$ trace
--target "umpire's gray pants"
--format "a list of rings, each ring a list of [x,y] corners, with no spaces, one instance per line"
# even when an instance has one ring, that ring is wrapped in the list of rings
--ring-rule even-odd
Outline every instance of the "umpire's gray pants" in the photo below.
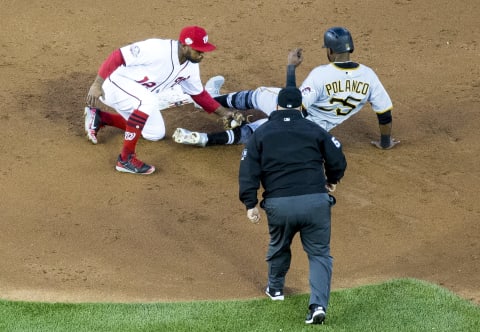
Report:
[[[309,281],[311,292],[309,305],[314,303],[322,306],[326,309],[329,301],[332,270],[332,258],[330,254],[331,208],[335,203],[335,198],[325,193],[296,196],[275,198],[267,198],[261,203],[266,212],[268,220],[270,239],[266,260],[268,264],[268,286],[272,289],[284,290],[285,277],[290,267],[291,259],[291,251],[290,247],[295,234],[299,231],[304,251],[308,254],[309,266]]]

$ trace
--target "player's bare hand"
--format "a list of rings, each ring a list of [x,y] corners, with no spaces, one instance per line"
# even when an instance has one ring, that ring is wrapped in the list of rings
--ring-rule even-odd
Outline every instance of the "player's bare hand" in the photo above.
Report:
[[[94,83],[90,88],[88,93],[86,101],[87,105],[91,107],[95,107],[97,105],[99,98],[104,96],[104,93],[102,87],[97,84]]]
[[[99,99],[104,97],[104,92],[102,87],[104,80],[103,78],[98,75],[97,75],[89,90],[86,100],[86,102],[87,106],[91,107],[95,107],[97,104]]]
[[[300,48],[296,48],[292,50],[291,50],[288,55],[288,65],[292,65],[297,66],[301,64],[303,60],[303,50]]]
[[[385,150],[391,149],[396,145],[400,143],[400,141],[393,138],[390,139],[390,144],[386,147],[382,147],[380,141],[371,141],[371,144],[380,149]]]

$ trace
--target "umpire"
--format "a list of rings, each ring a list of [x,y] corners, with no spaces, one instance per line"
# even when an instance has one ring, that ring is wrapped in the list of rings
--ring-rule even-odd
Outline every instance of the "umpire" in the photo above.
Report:
[[[330,254],[331,208],[335,203],[335,198],[329,194],[344,174],[346,167],[346,160],[340,143],[337,139],[314,123],[303,118],[301,111],[302,97],[300,90],[290,84],[295,81],[295,71],[290,64],[287,71],[287,87],[279,91],[277,111],[271,113],[268,121],[256,130],[250,138],[242,154],[239,173],[239,197],[247,209],[247,217],[254,223],[258,223],[260,216],[257,206],[257,192],[261,183],[264,190],[261,205],[267,215],[270,239],[266,260],[268,264],[268,281],[266,293],[272,300],[284,300],[283,290],[286,275],[290,267],[291,259],[291,244],[295,234],[299,231],[304,251],[308,254],[309,266],[309,281],[311,293],[309,303],[309,309],[305,323],[310,324],[323,324],[329,300],[332,270],[332,258]]]

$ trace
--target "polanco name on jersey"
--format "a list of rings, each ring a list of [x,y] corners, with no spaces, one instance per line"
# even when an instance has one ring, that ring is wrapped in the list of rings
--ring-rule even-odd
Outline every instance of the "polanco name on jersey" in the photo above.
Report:
[[[369,84],[364,82],[353,80],[339,80],[325,85],[325,88],[328,95],[331,95],[337,93],[347,92],[351,92],[360,94],[365,95],[367,94],[370,86]]]

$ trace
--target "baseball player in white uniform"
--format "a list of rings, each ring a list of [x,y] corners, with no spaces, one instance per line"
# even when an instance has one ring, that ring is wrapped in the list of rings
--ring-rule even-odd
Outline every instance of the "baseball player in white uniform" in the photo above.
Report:
[[[374,146],[383,149],[389,149],[400,142],[391,137],[392,116],[391,111],[393,107],[390,97],[377,76],[372,69],[364,65],[351,61],[350,56],[354,49],[353,40],[349,31],[342,27],[332,27],[324,33],[324,48],[326,48],[329,64],[321,65],[312,70],[299,88],[302,92],[304,116],[328,131],[345,121],[362,109],[368,101],[378,118],[380,133],[380,141],[371,141]],[[173,136],[174,140],[178,143],[201,146],[224,144],[244,144],[254,130],[269,119],[265,118],[224,132],[214,133],[205,133],[191,132],[183,128],[177,128]],[[233,108],[240,110],[255,109],[262,111],[268,116],[276,109],[279,87],[260,87],[254,90],[247,90],[216,96],[216,100],[226,107]],[[216,80],[222,80],[221,76]]]
[[[213,51],[216,47],[208,41],[206,30],[197,26],[189,26],[182,29],[179,40],[161,39],[149,39],[131,44],[115,50],[100,67],[98,74],[89,91],[86,100],[88,107],[85,108],[85,129],[88,139],[95,145],[98,141],[97,136],[100,128],[107,125],[116,127],[125,131],[123,147],[116,164],[116,171],[138,174],[152,174],[156,168],[141,161],[136,156],[136,144],[141,135],[148,140],[156,141],[164,138],[166,129],[161,111],[174,105],[181,104],[186,96],[190,97],[208,113],[215,113],[220,116],[228,116],[233,112],[221,106],[203,87],[200,76],[199,64],[202,60],[205,52]],[[117,113],[104,112],[95,107],[99,101],[114,109]]]

